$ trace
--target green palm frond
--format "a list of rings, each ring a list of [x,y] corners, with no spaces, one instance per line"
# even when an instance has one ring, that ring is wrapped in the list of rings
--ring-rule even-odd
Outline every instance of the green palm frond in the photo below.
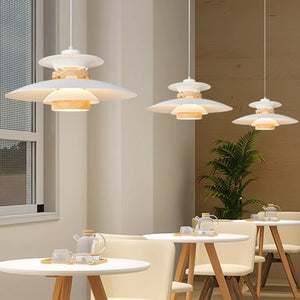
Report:
[[[214,148],[209,152],[216,157],[214,158],[206,164],[210,169],[210,174],[198,176],[195,182],[198,183],[205,181],[209,183],[202,187],[204,194],[204,200],[212,198],[219,198],[225,207],[215,207],[214,211],[219,217],[236,218],[242,217],[243,213],[243,206],[253,203],[261,205],[263,201],[251,199],[243,202],[243,194],[246,187],[251,183],[259,179],[258,177],[252,176],[251,167],[257,164],[263,164],[264,160],[261,153],[254,149],[256,139],[260,132],[254,130],[250,130],[235,143],[221,139],[217,139]]]

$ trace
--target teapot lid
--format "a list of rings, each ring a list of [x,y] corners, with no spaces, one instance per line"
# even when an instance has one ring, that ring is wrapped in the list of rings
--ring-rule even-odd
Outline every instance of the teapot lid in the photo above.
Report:
[[[86,233],[90,234],[94,233],[94,230],[83,230],[82,233]]]
[[[268,203],[268,206],[274,206],[274,204],[272,203]]]
[[[202,216],[210,216],[210,213],[202,213]]]

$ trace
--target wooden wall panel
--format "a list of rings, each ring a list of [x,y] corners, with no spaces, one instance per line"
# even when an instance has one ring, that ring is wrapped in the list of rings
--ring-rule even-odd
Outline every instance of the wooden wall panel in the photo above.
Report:
[[[263,0],[196,0],[196,79],[213,85],[211,90],[204,92],[202,97],[225,103],[233,107],[234,111],[218,114],[211,114],[196,122],[196,175],[200,175],[207,171],[205,164],[209,158],[209,151],[217,138],[236,140],[250,128],[250,126],[232,125],[232,120],[255,111],[247,106],[250,102],[257,101],[263,97]],[[280,0],[267,0],[267,96],[272,100],[281,102],[283,106],[275,111],[280,114],[285,114],[300,120],[300,0],[294,0],[284,1]],[[290,211],[300,210],[299,190],[300,186],[300,124],[281,126],[274,131],[261,132],[257,142],[257,149],[263,153],[266,161],[265,165],[255,168],[255,173],[263,180],[253,183],[246,191],[246,198],[253,197],[268,202],[279,204],[283,210]],[[210,210],[218,200],[204,203],[200,185],[196,185],[196,214]],[[250,208],[252,212],[257,212],[259,208],[254,206]]]

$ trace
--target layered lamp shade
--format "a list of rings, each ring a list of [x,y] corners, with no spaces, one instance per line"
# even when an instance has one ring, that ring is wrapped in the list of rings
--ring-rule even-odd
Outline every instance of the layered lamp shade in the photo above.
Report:
[[[264,38],[263,51],[263,57],[264,67],[263,65],[264,72],[263,76],[264,90],[264,98],[259,101],[253,102],[249,104],[250,107],[256,109],[255,114],[248,115],[237,119],[232,121],[232,123],[242,125],[249,125],[255,127],[256,130],[274,130],[277,126],[282,125],[286,125],[298,123],[297,120],[290,117],[278,114],[275,114],[275,108],[281,107],[281,103],[273,101],[271,101],[266,97],[267,93],[267,70],[266,33],[267,33],[266,29],[267,13],[266,0],[263,1],[264,11],[263,34]]]
[[[175,115],[178,120],[198,120],[202,119],[202,116],[211,113],[224,112],[232,110],[232,107],[226,105],[212,100],[202,99],[201,92],[209,89],[212,87],[209,84],[198,82],[191,78],[191,16],[191,0],[188,0],[188,78],[178,83],[171,84],[168,88],[173,91],[177,92],[177,99],[168,100],[158,103],[147,108],[147,110],[157,113],[164,113],[168,114]]]
[[[43,58],[38,63],[44,67],[53,68],[52,80],[44,81],[28,85],[11,92],[5,95],[9,99],[34,102],[42,102],[51,105],[52,111],[90,111],[90,104],[95,104],[101,101],[106,101],[127,99],[135,97],[137,94],[121,87],[108,83],[90,79],[90,75],[88,69],[103,64],[103,60],[98,57],[81,53],[77,50],[71,49],[62,51],[61,55],[55,55]]]
[[[178,120],[198,120],[202,119],[202,116],[211,113],[224,112],[232,110],[232,107],[226,105],[219,102],[214,101],[205,99],[202,98],[201,92],[207,90],[211,88],[211,86],[205,83],[197,82],[193,79],[189,78],[182,82],[171,84],[168,88],[173,91],[177,92],[177,99],[168,100],[158,103],[147,108],[147,110],[158,113],[165,113],[175,115]]]
[[[249,125],[253,126],[257,130],[274,130],[276,126],[282,125],[286,125],[298,123],[297,120],[290,117],[278,114],[275,113],[274,109],[280,107],[282,103],[271,101],[266,98],[264,98],[259,101],[253,102],[248,105],[252,108],[256,108],[256,113],[242,117],[232,121],[234,124],[245,125]]]

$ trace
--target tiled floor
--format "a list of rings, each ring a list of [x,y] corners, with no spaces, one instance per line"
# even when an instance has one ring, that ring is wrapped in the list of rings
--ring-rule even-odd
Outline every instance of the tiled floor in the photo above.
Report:
[[[294,299],[287,284],[286,283],[272,282],[271,281],[272,286],[268,286],[264,288],[261,294],[260,300],[273,300],[271,299],[285,300]],[[194,285],[193,300],[197,300],[198,298],[202,283],[202,281],[198,280],[196,280]],[[223,300],[223,299],[218,288],[215,288],[214,291],[213,295],[212,300]],[[248,300],[253,299],[247,288],[248,287],[244,287],[243,292],[244,300]],[[184,300],[185,298],[185,294],[180,294],[178,298],[178,300]]]

